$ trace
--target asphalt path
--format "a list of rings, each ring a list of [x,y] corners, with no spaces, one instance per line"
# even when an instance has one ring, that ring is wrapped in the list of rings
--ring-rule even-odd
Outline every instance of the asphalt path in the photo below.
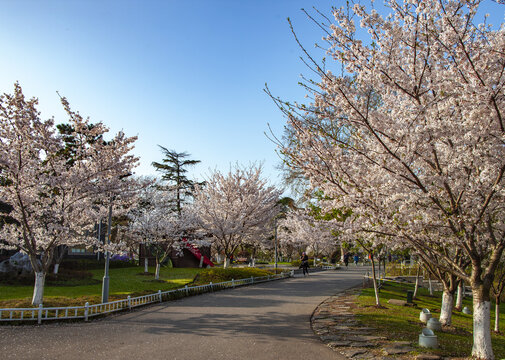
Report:
[[[341,359],[336,353],[322,344],[312,331],[310,325],[310,316],[319,303],[328,297],[349,288],[360,285],[365,268],[349,266],[349,270],[327,271],[312,274],[308,276],[276,281],[200,295],[146,307],[135,311],[119,314],[88,322],[67,323],[20,326],[0,326],[0,359],[159,359],[189,360],[238,359],[286,359],[293,360],[319,359]]]

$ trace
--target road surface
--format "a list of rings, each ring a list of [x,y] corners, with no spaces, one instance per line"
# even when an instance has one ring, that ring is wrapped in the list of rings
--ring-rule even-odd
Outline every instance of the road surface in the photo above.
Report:
[[[322,344],[310,329],[310,316],[319,303],[329,296],[362,283],[364,268],[349,267],[349,270],[328,271],[312,274],[307,277],[287,279],[196,296],[142,308],[135,311],[122,313],[89,322],[66,323],[20,326],[0,326],[0,358],[5,359],[171,359],[177,360],[250,359],[285,359],[294,360],[319,359],[340,359],[337,354]]]

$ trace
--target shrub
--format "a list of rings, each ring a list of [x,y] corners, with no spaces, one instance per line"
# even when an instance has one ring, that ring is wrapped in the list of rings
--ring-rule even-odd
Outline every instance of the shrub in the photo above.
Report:
[[[95,259],[64,259],[60,266],[60,269],[83,270],[90,270],[103,269],[105,264],[105,260],[103,258],[98,261]],[[130,259],[126,260],[126,259],[122,257],[116,258],[114,255],[110,260],[109,264],[109,268],[122,268],[131,267],[136,265],[135,261]]]
[[[252,277],[258,277],[265,276],[273,274],[273,273],[267,270],[252,268],[234,268],[228,269],[218,268],[214,267],[214,268],[205,269],[196,276],[194,281],[194,285],[207,284],[211,282],[216,283],[220,282],[229,281],[233,279],[240,279]]]
[[[91,285],[100,281],[93,279],[93,275],[90,271],[82,270],[60,268],[59,273],[57,274],[50,273],[46,274],[46,281],[48,285],[62,286]],[[27,285],[34,286],[34,277],[33,273],[28,273],[16,276],[12,274],[4,274],[0,273],[0,283],[7,285]]]

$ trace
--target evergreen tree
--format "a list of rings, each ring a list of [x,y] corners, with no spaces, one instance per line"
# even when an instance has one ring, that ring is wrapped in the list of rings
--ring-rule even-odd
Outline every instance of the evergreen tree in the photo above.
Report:
[[[182,207],[181,205],[186,197],[193,196],[194,185],[199,184],[190,179],[186,176],[187,168],[200,163],[200,160],[192,160],[187,158],[191,155],[186,152],[179,153],[174,150],[169,150],[162,146],[158,145],[163,153],[164,157],[161,163],[155,162],[151,163],[157,170],[163,173],[162,180],[167,183],[169,188],[174,190],[176,195],[175,204],[175,209],[180,215]]]

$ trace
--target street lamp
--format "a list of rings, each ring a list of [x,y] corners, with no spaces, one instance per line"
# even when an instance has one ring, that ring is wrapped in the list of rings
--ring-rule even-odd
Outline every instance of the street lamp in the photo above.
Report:
[[[105,270],[102,285],[102,303],[108,302],[109,294],[109,266],[110,254],[108,248],[106,248],[105,257]],[[108,222],[107,233],[107,245],[110,245],[111,230],[112,214],[112,204],[113,198],[111,198],[109,206]]]
[[[284,213],[280,213],[274,217],[274,257],[275,255],[274,263],[274,267],[276,271],[278,267],[278,246],[277,227],[277,223],[279,218],[284,218],[286,217]]]
[[[274,220],[274,249],[275,247],[274,253],[274,257],[275,257],[274,261],[274,265],[275,273],[277,273],[278,264],[277,261],[278,255],[277,234],[277,221],[278,217],[276,216]]]
[[[109,294],[109,267],[110,253],[107,246],[105,254],[105,268],[103,280],[102,285],[102,303],[108,302]],[[111,235],[112,211],[112,207],[115,196],[112,195],[110,199],[108,219],[107,236],[107,245],[110,245]],[[119,176],[119,181],[133,174],[131,173],[127,173],[127,174]]]

